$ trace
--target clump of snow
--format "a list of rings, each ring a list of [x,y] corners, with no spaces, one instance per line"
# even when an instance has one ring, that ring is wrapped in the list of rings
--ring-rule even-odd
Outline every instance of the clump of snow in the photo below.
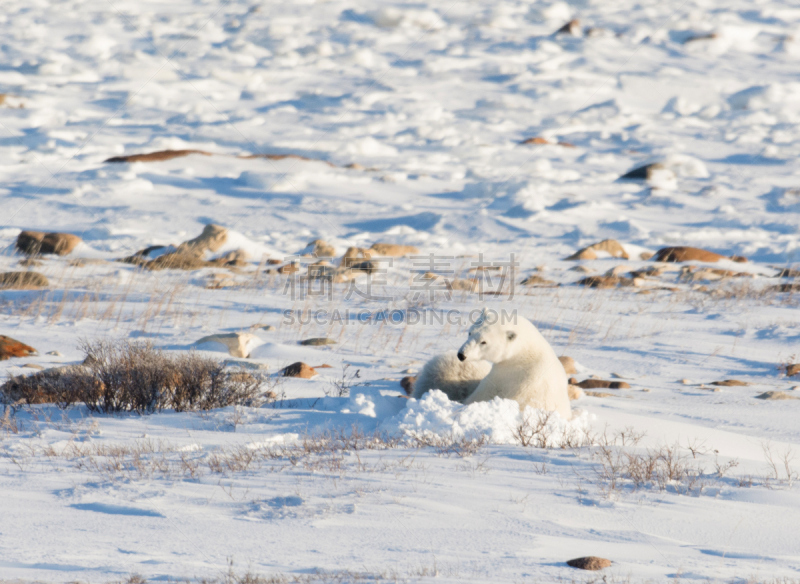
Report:
[[[445,25],[443,20],[436,13],[431,10],[403,10],[393,7],[384,7],[374,12],[370,15],[375,25],[384,28],[418,28],[427,31],[433,31],[442,29]]]
[[[397,149],[391,146],[382,143],[370,136],[353,140],[345,147],[346,152],[354,155],[371,156],[397,156]]]
[[[418,400],[412,398],[408,400],[408,406],[396,416],[383,422],[380,429],[393,433],[401,433],[410,437],[419,436],[485,437],[493,444],[519,444],[515,432],[523,420],[533,421],[539,419],[539,411],[527,407],[523,413],[516,401],[504,399],[498,397],[488,402],[478,402],[465,406],[457,402],[450,401],[446,394],[438,390],[432,390]],[[568,433],[580,431],[588,425],[588,414],[583,412],[568,422],[555,413],[549,416],[544,433],[549,437],[549,443],[556,444]]]
[[[534,19],[540,19],[550,21],[569,21],[572,17],[572,10],[568,4],[564,2],[556,2],[539,9],[535,8],[531,10],[531,17]]]
[[[784,107],[796,106],[800,101],[800,83],[795,82],[791,83],[775,83],[767,85],[753,86],[735,93],[728,98],[728,103],[735,109],[746,109],[750,110],[767,109],[780,109]]]
[[[663,165],[672,170],[680,177],[705,178],[709,178],[709,173],[704,163],[696,157],[682,154],[674,154],[667,157],[664,161]]]
[[[250,260],[260,260],[264,257],[279,257],[283,255],[274,249],[261,243],[254,241],[238,231],[228,229],[226,239],[223,245],[213,254],[212,259],[223,256],[228,253],[241,250],[245,252]]]

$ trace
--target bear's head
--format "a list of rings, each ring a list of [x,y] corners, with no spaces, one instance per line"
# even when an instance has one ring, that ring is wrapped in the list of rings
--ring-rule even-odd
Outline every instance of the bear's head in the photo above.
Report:
[[[496,313],[492,314],[484,310],[479,319],[469,328],[469,338],[458,351],[458,357],[460,361],[471,360],[484,360],[494,363],[498,363],[511,358],[518,353],[519,333],[517,324],[512,319],[500,319]]]

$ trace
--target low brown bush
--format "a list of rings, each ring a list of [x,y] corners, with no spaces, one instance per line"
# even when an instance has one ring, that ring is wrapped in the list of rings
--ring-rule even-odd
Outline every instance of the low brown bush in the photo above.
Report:
[[[266,379],[258,373],[228,370],[223,364],[210,358],[192,354],[169,355],[147,343],[123,341],[101,341],[83,344],[86,358],[82,365],[50,369],[27,376],[12,376],[0,389],[3,401],[7,403],[23,402],[28,404],[53,403],[63,408],[83,401],[91,411],[107,413],[131,411],[142,413],[150,413],[169,408],[179,411],[194,410],[207,410],[236,404],[255,405],[261,395],[260,390]]]

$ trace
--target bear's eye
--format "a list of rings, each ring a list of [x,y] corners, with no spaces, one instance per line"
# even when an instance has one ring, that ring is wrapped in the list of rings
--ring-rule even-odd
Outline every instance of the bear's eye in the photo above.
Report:
[[[481,343],[480,341],[480,345],[486,345],[487,343],[486,341],[482,341]]]

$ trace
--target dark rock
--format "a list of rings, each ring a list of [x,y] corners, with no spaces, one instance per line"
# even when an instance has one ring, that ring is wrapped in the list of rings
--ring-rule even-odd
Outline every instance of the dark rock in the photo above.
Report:
[[[588,379],[583,381],[575,383],[573,384],[585,389],[596,389],[600,388],[609,389],[629,389],[630,385],[625,382],[617,381],[612,381],[596,379]]]
[[[311,338],[300,341],[300,345],[311,346],[318,346],[333,345],[337,343],[335,340],[328,338],[323,337],[319,338]]]
[[[26,357],[38,353],[35,349],[23,343],[5,335],[0,335],[0,360],[6,360],[12,358]]]
[[[288,366],[281,371],[282,376],[287,377],[296,377],[305,379],[309,379],[318,374],[317,373],[314,368],[302,362],[297,362]]]
[[[590,276],[577,282],[577,284],[592,288],[603,289],[608,289],[620,287],[629,287],[634,285],[633,279],[615,276]]]
[[[710,385],[727,387],[732,386],[748,386],[749,384],[745,382],[739,380],[733,379],[724,380],[712,382],[711,381]]]
[[[199,154],[207,156],[213,155],[205,151],[189,149],[183,150],[170,150],[158,151],[150,153],[112,157],[105,160],[106,163],[120,163],[147,162],[164,161],[187,156],[191,154]]]
[[[83,240],[74,234],[53,232],[49,233],[34,231],[22,231],[18,236],[16,242],[16,248],[21,252],[27,255],[54,254],[62,256],[68,254]]]
[[[594,556],[588,556],[570,560],[566,562],[569,566],[580,569],[595,571],[606,568],[612,565],[611,561],[607,559]]]

